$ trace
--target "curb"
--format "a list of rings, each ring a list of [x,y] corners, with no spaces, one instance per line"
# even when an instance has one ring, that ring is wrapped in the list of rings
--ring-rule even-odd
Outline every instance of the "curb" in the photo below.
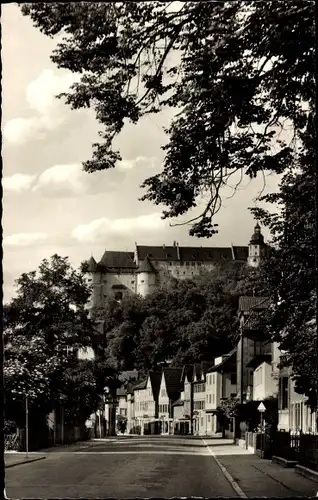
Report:
[[[272,456],[272,462],[283,466],[287,468],[291,468],[295,467],[298,463],[297,461],[288,460],[284,458],[277,456]]]
[[[300,465],[296,465],[295,470],[295,472],[313,481],[318,483],[318,472],[312,470]],[[317,495],[318,497],[318,492]]]
[[[26,460],[18,462],[11,464],[5,465],[5,469],[10,468],[17,466],[34,462],[46,459],[48,457],[39,457],[37,458],[31,459],[26,461]]]
[[[238,484],[231,475],[226,469],[220,462],[215,454],[210,447],[202,437],[202,440],[204,444],[207,448],[210,454],[214,459],[224,475],[240,498],[244,498],[246,499],[248,498],[246,494],[243,491]]]

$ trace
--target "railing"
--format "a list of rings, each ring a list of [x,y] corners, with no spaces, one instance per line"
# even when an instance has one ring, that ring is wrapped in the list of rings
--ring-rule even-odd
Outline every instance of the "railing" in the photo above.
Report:
[[[299,434],[292,434],[289,432],[284,432],[280,431],[275,433],[273,441],[272,450],[273,455],[279,456],[288,460],[292,460],[296,461],[300,464],[313,470],[318,471],[318,435],[298,433]]]

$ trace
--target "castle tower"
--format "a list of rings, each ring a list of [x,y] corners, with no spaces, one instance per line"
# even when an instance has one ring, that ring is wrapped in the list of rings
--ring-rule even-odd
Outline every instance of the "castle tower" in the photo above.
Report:
[[[257,223],[254,229],[254,232],[251,238],[250,242],[248,246],[248,265],[254,267],[258,267],[262,259],[266,256],[267,248],[266,244],[264,242],[264,237],[261,232],[259,223]]]
[[[137,293],[144,297],[150,293],[155,290],[156,284],[156,271],[153,266],[148,256],[146,256],[145,260],[141,261],[139,266],[137,270]]]
[[[102,265],[97,264],[93,256],[88,260],[87,277],[88,284],[92,286],[92,293],[90,303],[90,308],[96,307],[100,307],[103,303],[103,275],[105,272]]]

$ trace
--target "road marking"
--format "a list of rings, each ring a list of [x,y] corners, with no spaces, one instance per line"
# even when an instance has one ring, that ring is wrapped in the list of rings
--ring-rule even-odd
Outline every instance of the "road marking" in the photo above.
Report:
[[[242,498],[248,498],[246,494],[243,491],[238,484],[231,475],[226,469],[220,462],[215,454],[205,440],[202,438],[203,443],[204,443],[208,450],[210,455],[213,456],[214,459],[224,475],[238,495]]]

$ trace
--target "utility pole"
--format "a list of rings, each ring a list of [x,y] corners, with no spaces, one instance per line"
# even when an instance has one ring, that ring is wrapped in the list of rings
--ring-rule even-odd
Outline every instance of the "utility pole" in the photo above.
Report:
[[[240,326],[241,347],[240,352],[241,356],[240,375],[240,403],[243,404],[244,400],[244,390],[243,386],[244,378],[244,373],[243,369],[244,363],[243,365],[244,357],[244,342],[243,329],[241,325]]]
[[[29,417],[28,402],[28,398],[26,394],[25,401],[25,424],[26,430],[25,428],[26,438],[26,456],[28,459],[29,443],[29,420],[28,415]]]

